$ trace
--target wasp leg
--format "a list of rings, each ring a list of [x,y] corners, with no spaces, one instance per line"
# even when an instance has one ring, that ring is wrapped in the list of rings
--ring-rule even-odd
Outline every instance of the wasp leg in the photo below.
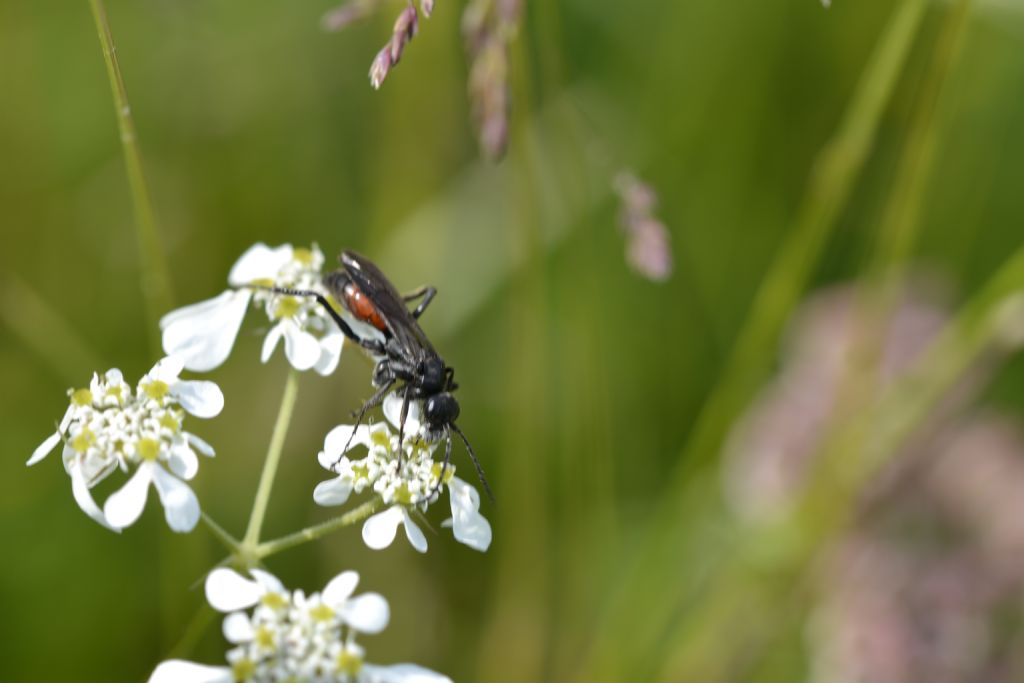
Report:
[[[418,319],[428,306],[437,293],[436,288],[431,286],[422,286],[412,292],[403,295],[402,299],[406,302],[410,302],[422,297],[423,300],[420,303],[412,312],[413,317]]]
[[[404,428],[407,417],[410,400],[410,395],[411,385],[407,384],[404,387],[403,403],[400,414],[399,425],[399,443],[398,462],[399,470],[401,469],[404,452],[403,443],[404,445]]]
[[[304,290],[256,285],[246,285],[250,289],[257,289],[286,295],[312,297],[324,308],[342,332],[349,340],[378,355],[386,355],[386,350],[383,344],[378,340],[364,339],[358,336],[321,293],[311,290]]]
[[[354,414],[355,420],[351,434],[342,451],[338,458],[331,466],[333,472],[340,460],[348,451],[355,433],[361,423],[366,412],[380,404],[387,393],[396,381],[393,377],[389,382],[379,388],[368,400],[364,402],[358,412]]]

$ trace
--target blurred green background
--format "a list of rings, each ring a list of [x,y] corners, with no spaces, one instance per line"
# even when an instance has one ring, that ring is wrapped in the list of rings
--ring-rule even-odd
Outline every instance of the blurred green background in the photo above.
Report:
[[[441,290],[422,322],[461,382],[462,425],[487,470],[499,504],[483,504],[496,541],[483,556],[456,543],[441,529],[422,557],[400,539],[388,551],[368,551],[355,528],[270,559],[267,566],[290,586],[316,590],[340,569],[357,569],[364,589],[380,591],[392,602],[392,627],[363,641],[373,662],[414,661],[463,681],[690,680],[691,653],[704,680],[805,681],[810,657],[800,624],[807,601],[785,574],[769,609],[752,608],[740,627],[704,630],[700,593],[734,523],[719,499],[720,434],[705,451],[684,450],[777,257],[787,248],[858,83],[901,1],[839,0],[827,11],[814,0],[762,0],[738,4],[701,0],[540,0],[528,3],[512,61],[513,119],[510,155],[497,166],[480,160],[469,120],[459,3],[442,0],[379,93],[370,89],[365,74],[401,3],[338,35],[317,28],[329,4],[162,0],[109,0],[107,7],[138,131],[177,306],[222,292],[230,265],[251,243],[317,243],[328,255],[352,247],[373,258],[402,290],[429,282]],[[130,195],[104,65],[87,2],[8,0],[0,5],[0,223],[3,227],[0,359],[3,469],[0,475],[2,654],[4,681],[142,681],[178,641],[202,600],[200,578],[223,554],[204,527],[182,537],[168,531],[153,495],[141,521],[117,537],[78,511],[55,455],[30,471],[23,463],[66,409],[65,389],[86,384],[92,372],[119,366],[133,384],[152,364]],[[1024,243],[1024,3],[973,3],[934,107],[934,133],[912,245],[897,257],[942,272],[964,302]],[[882,223],[953,11],[949,3],[927,4],[864,161],[806,274],[777,316],[782,324],[806,291],[859,276],[874,261]],[[204,509],[237,535],[244,527],[287,369],[281,355],[260,366],[258,322],[251,316],[229,361],[211,375],[226,395],[226,409],[216,421],[188,425],[218,450],[193,483]],[[271,538],[328,517],[309,495],[324,474],[314,459],[324,436],[369,394],[370,364],[349,347],[334,377],[304,376],[264,534]],[[661,193],[658,214],[670,229],[676,274],[663,286],[645,281],[626,267],[611,177],[621,167],[631,167]],[[1024,366],[1008,362],[983,400],[1010,413],[1024,408]],[[728,416],[744,408],[776,359],[779,334],[770,329]],[[214,623],[187,658],[220,664],[225,647]],[[457,449],[456,462],[466,475],[470,463]]]

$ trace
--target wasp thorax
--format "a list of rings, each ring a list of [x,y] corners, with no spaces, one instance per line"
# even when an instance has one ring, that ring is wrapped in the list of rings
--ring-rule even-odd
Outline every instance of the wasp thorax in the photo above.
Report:
[[[423,361],[420,366],[420,385],[424,393],[435,393],[440,391],[445,388],[445,367],[443,362],[439,357],[435,357]]]
[[[454,397],[449,393],[443,392],[430,397],[426,399],[424,409],[425,418],[430,427],[436,429],[454,422],[459,417],[460,409],[458,403]]]

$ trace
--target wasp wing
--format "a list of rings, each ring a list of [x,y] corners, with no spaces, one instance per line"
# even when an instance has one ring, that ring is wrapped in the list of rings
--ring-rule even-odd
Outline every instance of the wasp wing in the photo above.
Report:
[[[431,344],[408,308],[402,296],[378,267],[369,260],[354,252],[346,250],[341,254],[341,261],[347,272],[359,288],[378,310],[391,334],[411,358],[419,358],[424,351],[437,355]]]

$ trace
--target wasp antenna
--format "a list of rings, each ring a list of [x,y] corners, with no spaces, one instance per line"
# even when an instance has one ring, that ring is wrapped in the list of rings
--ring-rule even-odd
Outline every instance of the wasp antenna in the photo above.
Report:
[[[495,498],[490,488],[481,465],[475,454],[475,453],[467,438],[458,426],[453,421],[450,426],[459,436],[465,445],[475,467],[480,481],[488,497],[492,504],[496,504]]]

